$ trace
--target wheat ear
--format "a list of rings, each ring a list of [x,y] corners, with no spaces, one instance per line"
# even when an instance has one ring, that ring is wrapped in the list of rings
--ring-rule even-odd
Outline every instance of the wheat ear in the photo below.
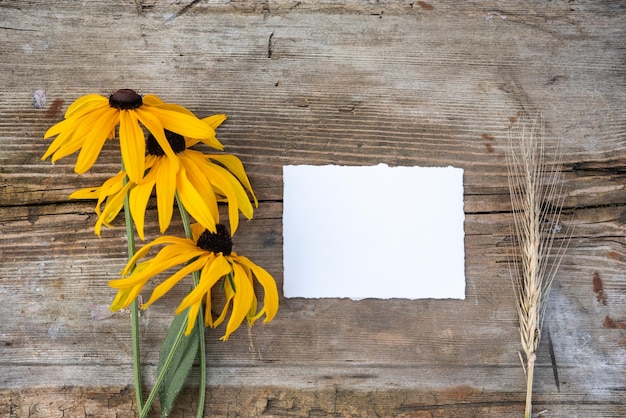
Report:
[[[537,349],[541,338],[542,323],[551,286],[565,250],[568,240],[562,240],[557,249],[554,244],[563,205],[562,182],[562,174],[559,164],[562,159],[561,149],[559,144],[552,161],[547,161],[545,152],[543,119],[538,116],[531,121],[522,118],[509,132],[509,151],[507,155],[508,178],[513,214],[513,232],[517,242],[513,249],[513,257],[510,261],[511,278],[516,298],[521,342],[526,361],[525,368],[527,381],[525,417],[530,418],[532,406],[533,375]]]

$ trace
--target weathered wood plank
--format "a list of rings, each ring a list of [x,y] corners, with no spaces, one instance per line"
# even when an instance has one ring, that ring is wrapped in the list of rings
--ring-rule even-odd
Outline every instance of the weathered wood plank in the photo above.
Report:
[[[551,298],[536,378],[536,411],[548,410],[547,416],[623,416],[626,412],[626,295],[623,284],[626,261],[626,72],[624,65],[626,18],[622,4],[613,2],[376,2],[173,2],[122,2],[16,1],[0,3],[0,171],[0,313],[0,411],[10,416],[134,416],[131,383],[129,319],[122,312],[103,319],[91,317],[112,300],[113,292],[106,284],[125,265],[124,229],[105,230],[100,240],[92,234],[95,217],[91,203],[66,201],[72,190],[100,183],[120,167],[115,142],[108,143],[95,168],[82,177],[73,174],[71,156],[54,164],[38,161],[48,145],[41,137],[73,100],[85,93],[109,93],[125,86],[183,104],[201,116],[224,112],[230,117],[217,133],[227,149],[242,158],[261,203],[253,222],[243,222],[234,245],[272,273],[282,283],[282,166],[286,164],[329,164],[452,165],[465,168],[466,300],[282,300],[279,315],[270,325],[238,330],[226,344],[218,341],[221,329],[207,336],[210,388],[207,404],[212,416],[494,416],[518,416],[523,408],[524,377],[519,361],[515,309],[506,266],[510,213],[504,157],[508,128],[524,112],[543,112],[550,151],[561,137],[567,197],[564,227],[574,225],[574,234]],[[187,289],[180,288],[142,315],[143,362],[148,383],[153,382],[159,346],[176,305]],[[176,414],[190,414],[197,395],[189,389]],[[48,101],[43,109],[32,108],[32,93],[45,88]],[[153,214],[148,217],[148,234],[152,238],[158,231]]]
[[[499,418],[520,417],[519,409],[523,407],[523,400],[518,393],[494,395],[470,386],[459,385],[427,393],[410,389],[376,390],[356,390],[338,387],[324,387],[313,390],[293,389],[267,386],[259,387],[210,387],[207,396],[212,402],[207,415],[219,418],[232,416],[295,417],[322,416],[357,417],[430,417],[435,416],[444,418],[461,417],[488,417]],[[62,415],[69,416],[135,417],[132,392],[128,387],[113,388],[86,388],[30,389],[3,393],[9,401],[4,407],[0,405],[0,412],[20,416],[43,417]],[[617,402],[598,403],[591,401],[580,401],[581,394],[573,395],[551,394],[547,403],[544,395],[537,395],[536,400],[536,409],[551,417],[598,416],[609,418],[622,418],[624,408]],[[194,415],[197,396],[192,390],[187,390],[181,394],[181,401],[172,412],[174,416]],[[157,411],[150,416],[158,417]],[[47,402],[39,402],[44,397]]]

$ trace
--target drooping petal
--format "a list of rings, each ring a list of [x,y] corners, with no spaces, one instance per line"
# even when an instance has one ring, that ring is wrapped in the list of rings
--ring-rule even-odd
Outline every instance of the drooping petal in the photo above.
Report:
[[[239,265],[233,262],[233,279],[235,290],[235,294],[233,300],[233,304],[231,314],[227,325],[225,334],[221,339],[226,341],[233,332],[240,326],[249,310],[254,296],[254,291],[246,275],[244,269]]]
[[[72,154],[82,147],[85,142],[85,138],[92,130],[93,125],[101,118],[102,114],[107,112],[110,109],[105,108],[98,112],[92,112],[83,116],[74,118],[66,119],[50,128],[46,133],[44,138],[48,138],[55,135],[58,135],[50,145],[42,158],[44,160],[54,153],[53,162],[62,157]]]
[[[113,109],[109,108],[91,128],[91,132],[86,138],[83,146],[78,156],[74,170],[77,174],[81,174],[89,170],[96,160],[108,135],[118,121],[118,112]]]
[[[258,301],[255,293],[252,294],[253,298],[248,312],[246,315],[246,319],[248,323],[249,326],[253,326],[256,321],[262,314],[264,312],[264,308],[262,308],[257,314]]]
[[[193,272],[201,269],[206,262],[208,255],[205,253],[172,275],[160,284],[154,289],[148,302],[143,305],[147,307],[163,296],[184,277]]]
[[[145,139],[143,131],[138,122],[135,112],[131,110],[121,110],[119,124],[119,136],[122,159],[125,169],[129,178],[132,182],[139,183],[143,177],[145,168]]]
[[[176,161],[176,169],[169,157],[164,156],[158,160],[152,168],[156,173],[156,188],[158,215],[159,224],[161,233],[165,232],[171,221],[173,213],[174,200],[176,191],[176,178],[179,164]]]
[[[44,135],[44,140],[49,138],[60,134],[67,131],[71,127],[76,125],[76,117],[71,119],[65,119],[57,123],[48,129]]]
[[[187,179],[195,189],[199,192],[202,200],[204,204],[209,211],[215,223],[218,223],[220,218],[217,202],[217,198],[215,194],[210,180],[202,169],[204,165],[205,158],[201,152],[192,150],[185,150],[180,156],[181,165],[186,168],[185,175]],[[204,226],[215,233],[215,225],[211,226]]]
[[[70,194],[69,199],[85,200],[98,199],[99,195],[100,189],[99,187],[89,187],[87,188],[80,189]]]
[[[196,247],[194,251],[184,252],[181,248],[174,245],[170,245],[163,248],[149,263],[145,268],[138,272],[134,272],[128,277],[109,281],[109,286],[113,288],[120,289],[131,287],[139,284],[144,283],[152,277],[165,271],[175,266],[183,264],[194,258],[203,254],[203,251]]]
[[[177,245],[181,247],[183,252],[187,249],[192,248],[196,248],[195,243],[187,238],[183,238],[171,236],[160,236],[151,242],[143,246],[142,248],[135,252],[134,256],[129,260],[125,268],[121,273],[122,276],[126,276],[135,265],[139,259],[143,258],[148,252],[151,248],[157,245],[166,244],[173,244]]]
[[[225,302],[221,313],[218,318],[214,320],[212,327],[216,327],[220,325],[225,319],[230,307],[231,307],[233,299],[235,295],[235,292],[231,284],[231,278],[224,281],[224,288]]]
[[[126,176],[125,172],[121,171],[114,176],[106,180],[100,188],[100,192],[98,198],[95,209],[95,211],[99,217],[101,213],[100,208],[102,204],[108,197],[118,193],[123,189],[124,185],[124,179]]]
[[[94,209],[95,212],[98,216],[98,220],[94,228],[94,232],[99,236],[102,225],[106,223],[107,224],[115,218],[121,209],[121,207],[113,209],[112,198],[110,202],[108,198],[121,192],[123,188],[123,180],[125,177],[125,173],[121,171],[117,175],[107,179],[101,187],[83,188],[73,193],[68,197],[71,199],[98,199]],[[107,199],[107,204],[104,210],[104,214],[101,210],[101,205]],[[111,215],[112,211],[115,214]]]
[[[205,306],[205,314],[204,323],[205,327],[214,327],[213,317],[212,312],[212,300],[211,289],[209,289],[206,293],[204,298]]]
[[[228,170],[234,174],[236,178],[240,181],[253,198],[256,207],[258,207],[258,202],[251,185],[242,163],[240,159],[234,155],[228,154],[213,154],[215,155],[210,155],[210,159],[218,162],[228,169]]]
[[[120,309],[124,308],[130,304],[128,301],[133,300],[132,295],[136,289],[132,288],[128,288],[130,289],[125,289],[119,290],[109,308],[113,311],[117,311]]]
[[[263,268],[255,264],[245,256],[238,256],[235,254],[237,260],[241,265],[245,266],[251,270],[256,278],[263,288],[264,292],[264,300],[263,300],[265,315],[266,315],[264,323],[271,321],[275,316],[278,310],[279,302],[279,298],[276,283],[273,277]]]
[[[201,301],[190,306],[188,313],[187,324],[185,332],[186,337],[187,335],[188,337],[196,324],[196,319],[201,305]]]
[[[129,204],[132,216],[134,222],[139,236],[141,240],[145,240],[144,232],[145,214],[148,202],[151,194],[156,182],[156,171],[151,170],[137,186],[132,189],[129,196]]]
[[[135,184],[129,182],[125,187],[111,197],[107,198],[107,202],[105,208],[99,216],[94,229],[95,232],[99,237],[101,233],[101,227],[103,224],[109,227],[111,226],[110,224],[117,216],[123,207],[126,194],[130,188]]]
[[[178,195],[184,207],[196,221],[212,232],[216,232],[216,224],[220,220],[215,218],[213,214],[217,214],[217,202],[214,203],[214,208],[207,205],[200,193],[189,180],[186,175],[185,167],[182,165],[178,174],[176,183]],[[203,189],[205,194],[207,189]]]
[[[249,282],[253,290],[252,295],[252,301],[250,305],[249,309],[246,315],[247,323],[248,321],[249,326],[253,326],[256,320],[261,316],[264,311],[263,307],[257,314],[258,301],[257,296],[254,290],[254,284],[253,275],[250,269],[243,265],[239,264],[245,272]],[[236,263],[236,258],[232,257],[235,261]]]
[[[118,293],[111,306],[111,309],[115,311],[115,310],[126,307],[132,303],[138,296],[146,282],[150,279],[147,277],[145,281],[134,286],[119,290]],[[142,270],[149,264],[149,260],[148,262],[140,263],[134,271],[138,272]]]
[[[203,153],[196,151],[188,150],[185,154],[202,173],[210,182],[215,190],[220,194],[225,197],[228,203],[230,227],[231,227],[231,235],[234,235],[238,227],[239,218],[238,213],[239,209],[249,219],[252,217],[253,209],[249,200],[241,184],[232,173],[220,166],[209,161]]]
[[[84,146],[87,140],[95,134],[100,135],[92,129],[102,118],[103,112],[93,112],[75,120],[75,124],[59,134],[50,147],[53,147],[56,143],[58,146],[52,157],[52,162],[74,153]],[[106,108],[105,107],[104,112],[109,112],[110,109]],[[115,127],[115,121],[112,126]]]
[[[230,273],[232,269],[225,257],[221,255],[217,256],[213,255],[213,257],[206,259],[206,264],[203,268],[200,276],[200,280],[198,284],[181,302],[177,309],[176,313],[180,313],[189,306],[202,300],[203,296],[224,276]]]
[[[229,218],[231,229],[231,235],[234,235],[238,227],[239,219],[239,209],[249,220],[252,216],[253,208],[242,186],[232,174],[220,166],[206,162],[204,168],[206,175],[210,178],[212,183],[217,190],[227,198],[229,214]]]

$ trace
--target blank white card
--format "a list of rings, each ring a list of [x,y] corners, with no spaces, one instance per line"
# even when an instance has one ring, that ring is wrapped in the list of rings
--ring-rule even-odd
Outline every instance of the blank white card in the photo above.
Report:
[[[431,298],[465,299],[464,249],[463,169],[451,167],[391,167],[381,164],[376,166],[313,166],[303,165],[283,167],[284,189],[283,233],[284,239],[284,296],[310,298],[403,298],[408,299]]]

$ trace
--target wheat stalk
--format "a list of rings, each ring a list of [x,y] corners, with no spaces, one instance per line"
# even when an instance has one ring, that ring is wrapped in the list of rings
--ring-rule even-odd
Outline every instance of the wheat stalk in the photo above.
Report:
[[[526,364],[522,361],[527,379],[525,418],[531,418],[533,375],[537,349],[541,338],[542,325],[550,289],[569,239],[562,240],[558,248],[554,247],[557,228],[563,205],[562,182],[562,173],[559,166],[562,157],[560,143],[551,162],[546,159],[544,139],[544,123],[540,115],[532,120],[522,119],[511,130],[509,136],[509,151],[506,158],[508,170],[508,178],[513,214],[514,234],[518,243],[513,249],[514,258],[509,263],[512,282],[516,298],[521,342]]]

